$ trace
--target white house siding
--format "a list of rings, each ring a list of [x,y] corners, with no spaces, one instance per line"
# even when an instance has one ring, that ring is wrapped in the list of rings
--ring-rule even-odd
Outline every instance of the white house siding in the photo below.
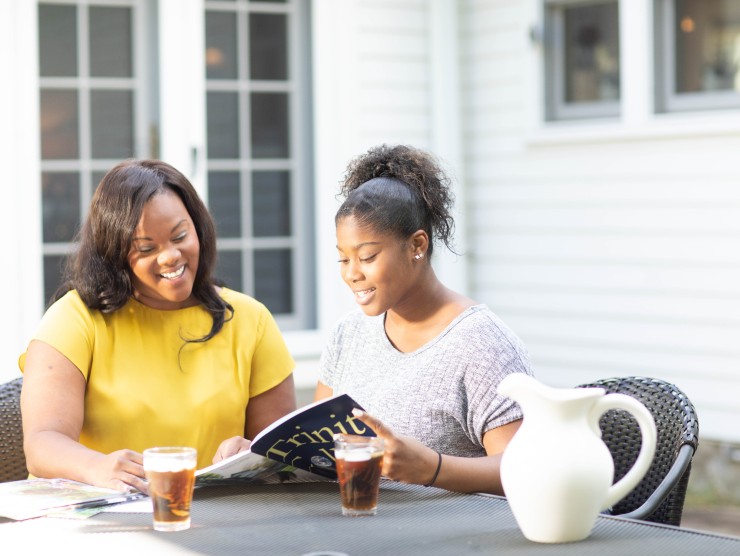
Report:
[[[42,310],[41,246],[40,183],[38,168],[39,149],[38,138],[38,94],[36,33],[36,7],[34,3],[20,0],[0,1],[0,72],[2,83],[0,90],[0,166],[3,170],[0,211],[0,236],[4,240],[2,272],[0,272],[0,291],[4,293],[2,321],[0,336],[0,382],[18,377],[17,359],[36,326]]]
[[[513,0],[465,1],[461,21],[468,224],[473,295],[490,305],[527,343],[538,378],[555,386],[571,386],[602,377],[632,374],[654,376],[678,384],[696,404],[703,438],[740,442],[740,181],[736,161],[740,146],[740,112],[726,111],[706,114],[650,116],[637,126],[617,122],[551,126],[540,123],[539,49],[529,41],[528,28],[537,21],[538,3]]]
[[[319,330],[299,361],[297,384],[314,386],[317,376],[317,360],[326,333],[341,315],[355,307],[353,298],[340,278],[336,261],[334,217],[339,201],[336,197],[341,179],[351,158],[378,144],[408,143],[431,149],[433,132],[432,111],[435,103],[430,46],[432,38],[432,4],[426,0],[313,0],[312,7],[314,146],[316,211],[317,306]]]
[[[433,38],[433,5],[427,0],[316,0],[313,5],[315,129],[318,268],[330,268],[329,273],[319,270],[319,326],[326,331],[341,314],[355,306],[351,296],[339,279],[337,268],[333,217],[339,203],[335,199],[340,181],[350,159],[375,145],[403,143],[434,149],[433,109],[440,99],[436,97],[430,43]]]
[[[428,43],[429,27],[428,3],[422,0],[363,0],[356,3],[356,33],[354,37],[356,58],[355,77],[356,97],[354,102],[357,113],[355,138],[359,153],[367,147],[383,143],[405,142],[424,146],[429,144],[430,134],[430,64]]]

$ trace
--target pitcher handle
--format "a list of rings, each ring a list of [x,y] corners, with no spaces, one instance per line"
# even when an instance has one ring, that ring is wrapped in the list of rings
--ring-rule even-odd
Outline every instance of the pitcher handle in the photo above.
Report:
[[[656,448],[657,432],[653,416],[643,404],[634,398],[623,394],[612,393],[599,398],[592,408],[590,417],[598,423],[599,418],[607,411],[613,409],[625,410],[635,417],[640,428],[642,438],[641,449],[633,466],[621,479],[610,487],[607,493],[606,499],[601,511],[611,507],[632,491],[647,472],[653,460]]]

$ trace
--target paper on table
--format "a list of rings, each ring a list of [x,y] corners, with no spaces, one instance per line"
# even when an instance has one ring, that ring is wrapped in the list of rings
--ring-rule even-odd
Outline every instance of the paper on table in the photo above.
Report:
[[[129,492],[123,493],[112,489],[97,487],[87,484],[61,478],[49,479],[30,479],[0,483],[0,515],[15,520],[22,520],[52,514],[62,513],[66,516],[82,517],[91,515],[90,508],[100,508],[104,506],[139,498],[144,495],[139,492]]]
[[[101,510],[104,512],[119,513],[152,513],[152,503],[150,497],[140,499],[105,507]]]

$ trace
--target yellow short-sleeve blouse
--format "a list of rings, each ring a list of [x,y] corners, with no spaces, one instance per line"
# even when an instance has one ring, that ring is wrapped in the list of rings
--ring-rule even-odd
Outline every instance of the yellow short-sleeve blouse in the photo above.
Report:
[[[204,343],[185,343],[183,338],[200,338],[210,330],[212,319],[202,306],[168,311],[149,308],[132,298],[124,307],[110,314],[88,309],[75,290],[69,292],[48,309],[34,338],[51,345],[76,365],[86,379],[85,414],[80,443],[104,453],[126,448],[141,451],[151,446],[182,445],[197,447],[199,468],[210,464],[218,446],[226,438],[244,434],[246,408],[250,399],[281,383],[293,371],[294,363],[275,322],[266,307],[249,296],[224,288],[220,295],[234,307],[234,315],[217,335]],[[22,371],[26,359],[22,355],[19,362]]]

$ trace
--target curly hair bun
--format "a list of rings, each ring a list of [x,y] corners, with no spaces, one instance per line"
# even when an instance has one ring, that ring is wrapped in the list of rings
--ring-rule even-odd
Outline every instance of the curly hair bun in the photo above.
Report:
[[[352,216],[377,229],[395,234],[401,237],[407,237],[419,229],[426,231],[431,241],[435,239],[444,243],[453,253],[452,238],[454,230],[454,220],[451,214],[454,198],[450,188],[450,180],[435,157],[426,151],[407,145],[391,146],[385,144],[374,147],[349,162],[340,192],[346,198],[335,218],[336,222],[348,216]],[[432,245],[430,241],[429,252],[431,256]]]

